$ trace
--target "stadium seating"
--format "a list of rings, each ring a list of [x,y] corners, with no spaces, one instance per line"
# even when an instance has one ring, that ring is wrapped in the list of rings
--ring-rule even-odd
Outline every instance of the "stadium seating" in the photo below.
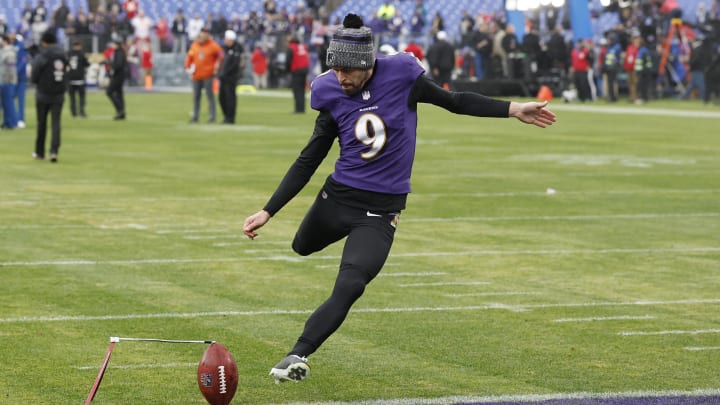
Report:
[[[438,11],[444,20],[445,29],[451,40],[459,40],[459,27],[463,12],[467,10],[473,18],[479,13],[491,14],[501,12],[504,8],[504,0],[447,0],[443,1],[425,1],[426,17],[426,30],[430,28],[434,16]],[[362,16],[367,22],[384,2],[383,0],[368,0],[363,2],[351,1],[346,1],[333,12],[333,20],[336,16],[341,19],[345,15],[351,12]],[[395,2],[397,14],[401,16],[406,23],[411,19],[415,4],[414,0],[406,0]]]
[[[10,31],[15,31],[21,20],[21,14],[27,3],[30,3],[33,7],[37,4],[37,0],[0,0],[0,14],[5,15],[5,20]],[[71,13],[76,13],[81,7],[87,12],[87,0],[66,0],[66,3],[71,11]],[[56,7],[60,4],[60,0],[45,0],[45,4],[48,11],[48,15],[51,16]]]
[[[188,16],[198,13],[204,18],[210,12],[216,14],[222,12],[229,18],[234,14],[245,15],[252,11],[262,12],[262,1],[223,0],[209,1],[185,0],[140,0],[141,7],[153,20],[162,17],[171,18],[180,7]],[[428,29],[436,12],[440,13],[444,20],[446,30],[452,40],[459,40],[459,26],[463,11],[467,10],[474,17],[478,12],[489,14],[503,12],[504,0],[445,0],[443,1],[424,1],[427,15],[426,30]],[[331,14],[331,20],[340,19],[347,13],[353,12],[368,20],[378,9],[384,0],[365,0],[361,2],[355,1],[345,1]],[[0,0],[0,14],[4,15],[10,30],[15,30],[20,20],[20,15],[27,1],[34,6],[38,0]],[[591,8],[597,11],[598,18],[593,19],[593,32],[596,37],[617,22],[617,15],[613,13],[604,13],[600,0],[592,0]],[[705,0],[681,0],[680,3],[683,8],[683,19],[694,23],[697,6],[700,2],[710,3]],[[398,14],[407,22],[411,18],[415,4],[413,0],[395,1]],[[87,10],[87,0],[66,0],[72,14],[81,8]],[[278,9],[285,8],[291,12],[296,10],[298,0],[276,0]],[[44,0],[50,15],[61,0]]]

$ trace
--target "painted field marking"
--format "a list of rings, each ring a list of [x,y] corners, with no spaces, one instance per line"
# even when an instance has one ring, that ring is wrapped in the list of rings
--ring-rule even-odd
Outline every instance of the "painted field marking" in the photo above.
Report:
[[[594,190],[572,191],[558,189],[556,195],[574,195],[578,196],[597,195],[630,195],[653,194],[714,194],[720,192],[720,189],[690,189],[686,190],[680,189],[663,189],[641,190]],[[526,191],[504,192],[486,192],[464,193],[426,193],[412,194],[412,198],[437,198],[460,197],[491,198],[502,197],[547,196],[546,190],[540,191]]]
[[[314,266],[315,268],[320,269],[329,269],[327,268],[337,269],[339,268],[339,264],[319,264]],[[398,263],[386,263],[383,267],[383,269],[390,267],[395,267],[401,265]],[[379,276],[383,276],[382,272]]]
[[[589,322],[602,321],[625,320],[646,320],[655,319],[658,317],[651,315],[644,315],[640,316],[616,316],[596,317],[574,318],[563,318],[555,319],[551,322],[563,323],[568,322]]]
[[[675,330],[653,331],[631,331],[619,332],[618,335],[623,336],[642,336],[665,335],[690,335],[709,334],[713,334],[720,333],[720,329],[702,329],[698,330]]]
[[[481,285],[485,285],[492,284],[489,282],[474,281],[476,282],[445,282],[423,283],[419,283],[399,284],[398,287],[425,287],[446,286],[468,286]]]
[[[708,346],[706,347],[686,347],[682,348],[685,350],[692,351],[697,351],[716,350],[720,350],[720,346]]]
[[[510,221],[575,221],[624,219],[659,219],[682,218],[711,218],[720,217],[720,212],[703,212],[699,213],[646,213],[624,214],[599,214],[555,216],[514,216],[492,217],[488,216],[468,217],[446,217],[404,218],[402,223],[445,222],[487,222]],[[47,224],[43,225],[31,224],[21,224],[0,226],[0,230],[30,230],[37,229],[41,230],[52,229],[93,229],[110,230],[168,228],[168,224],[133,224],[124,223],[120,224],[85,225],[65,224]],[[155,231],[157,234],[233,232],[232,229],[219,230],[201,229],[185,229],[173,230],[163,229]],[[197,239],[245,238],[238,230],[238,234],[222,235],[189,235],[185,238],[191,240]],[[183,229],[194,226],[200,227],[217,226],[217,224],[197,223],[175,224]],[[220,247],[240,244],[244,242],[228,242],[215,244]],[[268,242],[262,244],[274,243],[291,244],[288,242]]]
[[[509,221],[584,221],[591,220],[628,219],[656,219],[679,218],[691,218],[696,217],[700,218],[715,217],[720,217],[720,213],[714,212],[709,213],[701,213],[673,214],[662,213],[656,214],[618,214],[596,215],[577,215],[555,216],[517,216],[495,217],[451,217],[443,218],[435,217],[403,219],[403,223],[412,222],[410,223],[423,222],[486,222]]]
[[[188,367],[197,367],[199,363],[166,363],[162,364],[134,364],[122,365],[110,364],[108,368],[113,369],[135,369],[158,368],[165,368]],[[82,370],[97,370],[101,367],[97,366],[75,366],[71,368]]]
[[[185,229],[169,230],[157,230],[156,233],[159,234],[184,234],[205,233],[213,233],[232,232],[228,229]]]
[[[594,106],[571,105],[555,103],[552,107],[553,110],[564,111],[569,111],[584,112],[598,114],[605,114],[644,115],[670,116],[688,118],[720,118],[720,112],[712,111],[689,110],[645,108],[629,108],[605,106],[598,108]]]
[[[682,248],[620,248],[598,249],[552,249],[530,250],[475,250],[451,252],[419,252],[397,253],[392,255],[396,258],[437,257],[484,256],[542,255],[569,255],[644,254],[685,253],[694,253],[699,254],[720,252],[720,247],[686,247]],[[315,260],[337,260],[342,257],[338,255],[296,256],[277,255],[273,256],[219,258],[199,258],[175,259],[169,258],[145,259],[109,260],[86,260],[80,259],[33,261],[20,261],[0,262],[0,267],[35,266],[81,266],[116,265],[172,264],[237,262],[256,261],[278,261],[297,262]]]
[[[247,246],[248,243],[253,243],[253,241],[249,239],[241,242],[223,242],[213,243],[213,247],[221,247],[242,246]],[[261,242],[255,242],[264,245],[283,245],[290,246],[292,242],[288,241],[263,241]]]
[[[542,293],[536,292],[517,292],[510,291],[506,292],[492,292],[470,293],[448,294],[442,294],[442,296],[447,297],[453,298],[472,297],[477,297],[500,296],[520,296],[539,295]]]
[[[275,248],[273,249],[245,249],[244,248],[243,253],[247,254],[266,253],[287,253],[289,250],[289,248]]]
[[[229,239],[248,238],[243,234],[224,234],[226,235],[220,234],[222,235],[189,235],[183,236],[183,239],[190,240],[203,240],[224,239]]]
[[[710,194],[719,193],[720,189],[654,189],[640,190],[636,189],[628,190],[581,190],[573,191],[558,189],[558,195],[632,195],[655,194]],[[259,199],[260,197],[233,196],[221,198],[213,197],[159,198],[124,198],[108,200],[104,199],[95,200],[98,205],[92,206],[100,209],[105,208],[107,202],[116,203],[120,201],[157,203],[162,202],[222,202],[245,201],[249,199]],[[532,196],[547,196],[544,187],[543,190],[531,191],[491,192],[461,193],[412,193],[412,199],[423,198],[470,197],[485,198]],[[88,209],[89,205],[85,202],[84,204],[55,204],[57,200],[65,203],[66,199],[46,198],[39,198],[35,200],[0,200],[0,206],[9,205],[40,205],[66,209]],[[161,226],[172,227],[179,225],[165,223]],[[507,177],[506,173],[498,173],[496,177]],[[119,211],[123,208],[108,208]],[[315,197],[300,197],[299,198],[310,199]]]
[[[380,273],[378,277],[420,277],[441,276],[449,274],[445,272],[419,272],[415,273],[411,272],[399,272],[397,273],[387,272],[385,273]]]
[[[686,398],[690,401],[695,397],[702,402],[689,402],[689,404],[706,404],[715,403],[720,395],[720,388],[703,388],[699,389],[682,391],[678,390],[661,390],[602,392],[579,392],[544,394],[499,395],[495,396],[453,396],[434,398],[403,398],[384,400],[380,399],[374,400],[363,400],[362,405],[444,405],[467,404],[498,403],[526,403],[566,401],[573,404],[578,404],[578,400],[617,400],[628,399],[627,403],[635,403],[639,401],[632,399],[649,398],[656,398],[660,400],[667,398]],[[346,405],[359,404],[359,402],[314,402],[310,403],[300,402],[294,402],[293,405]],[[708,397],[711,402],[705,401],[703,397]],[[649,402],[642,402],[649,405]]]
[[[516,312],[530,311],[535,309],[558,308],[618,306],[646,306],[679,305],[720,304],[720,298],[716,299],[695,299],[668,301],[640,301],[618,302],[597,302],[554,304],[538,304],[516,305],[498,303],[470,306],[442,307],[429,307],[363,308],[351,309],[352,313],[366,313],[370,314],[381,313],[443,312],[479,311],[500,309]],[[311,313],[315,310],[258,310],[254,311],[225,311],[203,312],[167,313],[108,315],[74,315],[0,318],[0,323],[47,322],[76,322],[111,320],[150,319],[183,318],[213,317],[220,316],[263,316],[286,315],[306,315]]]

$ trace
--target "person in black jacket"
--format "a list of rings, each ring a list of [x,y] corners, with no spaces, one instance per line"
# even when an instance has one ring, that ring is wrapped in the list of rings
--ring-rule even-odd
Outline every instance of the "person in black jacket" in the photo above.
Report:
[[[219,80],[219,103],[224,116],[224,124],[234,124],[235,120],[237,103],[236,87],[239,80],[242,75],[242,68],[244,60],[244,50],[241,44],[236,42],[237,36],[235,32],[231,30],[226,30],[224,36],[224,51],[225,55],[223,59],[217,75]]]
[[[74,41],[71,49],[68,54],[68,70],[69,92],[71,114],[75,118],[78,114],[82,117],[86,117],[85,109],[86,101],[86,92],[85,85],[86,71],[90,64],[83,49],[83,45],[81,41]],[[78,103],[76,103],[76,95],[78,96],[79,106],[78,112]]]
[[[128,68],[126,54],[121,40],[115,40],[111,46],[115,49],[109,62],[110,72],[110,81],[106,93],[116,110],[116,114],[113,119],[116,120],[124,120],[126,116],[123,89],[124,82],[126,77]]]
[[[66,71],[68,63],[65,52],[57,43],[57,37],[51,30],[42,34],[39,54],[33,59],[31,80],[36,86],[37,134],[35,149],[33,157],[40,160],[45,158],[45,144],[48,112],[50,113],[52,122],[50,154],[50,162],[57,163],[61,139],[61,116],[64,99],[64,94],[67,89],[67,82]]]
[[[445,31],[441,31],[436,34],[436,40],[433,45],[429,48],[427,55],[427,60],[431,69],[432,77],[435,81],[443,87],[449,90],[452,72],[455,66],[455,52],[454,48],[447,40],[447,35]]]

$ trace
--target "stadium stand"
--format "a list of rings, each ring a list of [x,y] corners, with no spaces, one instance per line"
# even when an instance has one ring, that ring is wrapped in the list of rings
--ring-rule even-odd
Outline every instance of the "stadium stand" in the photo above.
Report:
[[[0,0],[0,15],[4,15],[9,30],[14,31],[18,26],[21,20],[21,14],[26,5],[29,4],[34,8],[37,3],[37,0],[30,0],[26,1],[18,0]],[[72,14],[81,9],[87,11],[87,0],[66,0],[66,3]],[[54,9],[60,4],[60,0],[45,0],[45,4],[47,8],[49,16],[51,16]]]
[[[197,12],[203,17],[210,13],[223,13],[228,17],[233,14],[246,15],[252,11],[262,12],[262,3],[257,1],[222,0],[212,1],[181,0],[140,0],[140,6],[154,21],[161,17],[171,18],[180,7],[189,16]],[[467,11],[473,16],[479,13],[490,15],[503,12],[504,0],[445,0],[443,1],[426,1],[425,6],[427,19],[424,31],[428,32],[433,15],[438,12],[444,19],[446,30],[452,40],[459,41],[459,26],[463,11]],[[331,20],[340,19],[349,12],[357,13],[367,20],[373,16],[384,1],[380,0],[366,0],[361,2],[353,1],[344,1],[331,13]],[[9,29],[14,31],[20,22],[20,16],[26,4],[36,5],[37,1],[0,0],[0,15],[4,16]],[[617,13],[606,13],[599,0],[591,0],[591,8],[595,13],[593,32],[597,38],[606,30],[615,25],[619,20]],[[695,22],[697,6],[701,3],[709,4],[709,0],[683,0],[679,2],[683,10],[683,19],[689,22]],[[395,2],[398,15],[407,22],[411,19],[415,1],[404,0]],[[67,4],[73,14],[80,10],[88,10],[87,0],[67,0]],[[297,6],[297,0],[276,0],[278,9],[286,8],[292,12]],[[44,0],[50,15],[60,2],[60,0]]]

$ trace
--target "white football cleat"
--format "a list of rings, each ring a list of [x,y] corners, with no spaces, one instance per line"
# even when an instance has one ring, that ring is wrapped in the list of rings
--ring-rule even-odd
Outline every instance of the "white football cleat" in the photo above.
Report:
[[[275,379],[275,383],[278,384],[281,382],[291,381],[298,382],[306,378],[309,374],[310,368],[307,363],[307,358],[295,355],[288,355],[271,369],[269,374]]]

